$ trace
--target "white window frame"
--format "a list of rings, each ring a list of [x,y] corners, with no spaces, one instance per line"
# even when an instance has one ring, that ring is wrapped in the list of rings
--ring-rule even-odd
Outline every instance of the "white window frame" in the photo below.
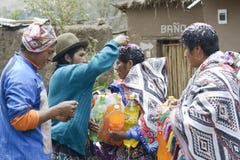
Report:
[[[227,24],[227,9],[218,9],[218,16],[217,14],[218,20],[218,24]],[[224,17],[225,15],[225,19],[223,20],[220,19],[220,17],[223,13]]]

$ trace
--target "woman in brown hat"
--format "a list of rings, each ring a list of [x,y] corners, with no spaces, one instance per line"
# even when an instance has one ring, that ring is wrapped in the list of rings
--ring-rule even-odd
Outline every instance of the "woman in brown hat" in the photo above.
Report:
[[[52,130],[53,148],[54,152],[53,159],[85,159],[85,155],[86,141],[88,133],[88,125],[90,114],[90,110],[92,95],[92,90],[97,76],[111,68],[118,56],[118,47],[122,45],[127,45],[129,40],[127,36],[121,35],[118,36],[106,44],[100,52],[94,56],[92,58],[87,64],[85,57],[85,50],[88,44],[86,41],[80,41],[76,36],[71,33],[64,33],[57,38],[57,54],[52,60],[57,62],[57,67],[50,80],[49,87],[49,106],[53,106],[60,101],[71,99],[73,99],[79,102],[78,108],[75,112],[75,118],[68,122],[64,123],[57,121],[53,121],[52,126]]]

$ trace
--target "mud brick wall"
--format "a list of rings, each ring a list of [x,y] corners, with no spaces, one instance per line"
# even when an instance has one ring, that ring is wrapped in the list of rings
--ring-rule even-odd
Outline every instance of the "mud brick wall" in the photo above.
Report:
[[[8,61],[14,54],[15,52],[19,50],[19,45],[20,47],[22,33],[24,29],[25,28],[16,29],[18,28],[0,28],[0,74]],[[96,51],[100,51],[104,44],[113,38],[112,34],[112,30],[110,26],[108,25],[100,25],[102,26],[94,25],[75,25],[73,26],[66,26],[64,30],[64,32],[71,32],[75,34],[79,39],[89,39],[90,36],[98,41],[96,48]],[[43,78],[46,87],[48,90],[48,83],[52,73],[55,67],[55,63],[50,63],[42,70],[40,72]],[[110,84],[113,78],[113,68],[107,72],[101,75],[101,77],[107,79],[107,80]],[[58,36],[58,29],[55,29]]]

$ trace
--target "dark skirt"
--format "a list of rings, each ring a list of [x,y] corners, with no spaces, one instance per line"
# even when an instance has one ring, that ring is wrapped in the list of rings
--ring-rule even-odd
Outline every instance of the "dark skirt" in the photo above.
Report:
[[[82,155],[75,151],[65,145],[63,145],[52,139],[53,151],[52,155],[51,160],[97,160],[97,158],[94,152],[93,145],[93,144],[88,141],[86,147],[86,156]]]

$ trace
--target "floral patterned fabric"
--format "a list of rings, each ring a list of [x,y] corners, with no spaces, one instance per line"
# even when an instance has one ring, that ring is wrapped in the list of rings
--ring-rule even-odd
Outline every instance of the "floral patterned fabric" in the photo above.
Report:
[[[156,158],[155,154],[148,154],[144,149],[142,144],[140,143],[138,144],[136,148],[131,148],[130,150],[123,145],[122,145],[119,147],[114,146],[104,143],[99,143],[98,145],[94,145],[96,146],[95,150],[98,158],[98,160],[135,160],[155,160]]]

